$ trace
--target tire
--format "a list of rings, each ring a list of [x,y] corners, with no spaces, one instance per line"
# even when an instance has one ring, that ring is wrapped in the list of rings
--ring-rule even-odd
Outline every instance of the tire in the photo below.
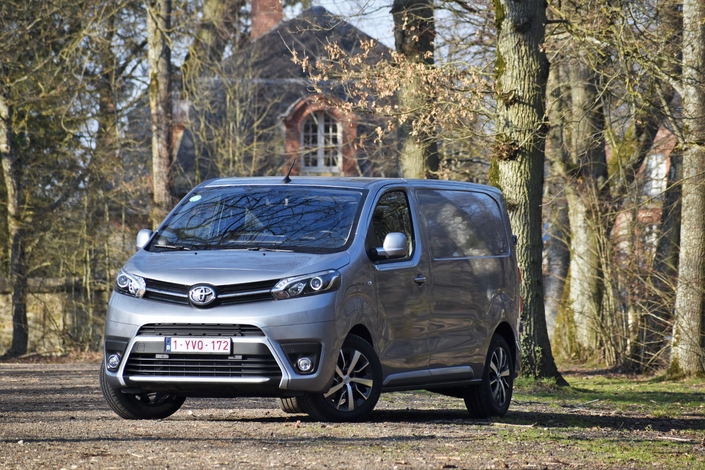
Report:
[[[279,398],[278,400],[281,410],[286,413],[297,414],[301,414],[305,413],[305,412],[301,405],[298,397],[290,397],[288,398]]]
[[[116,414],[125,419],[150,419],[154,420],[166,418],[174,413],[181,407],[186,398],[159,392],[145,392],[138,394],[129,394],[123,393],[118,389],[111,388],[108,384],[105,375],[105,362],[101,362],[100,377],[100,384],[103,395],[109,406]]]
[[[382,371],[379,359],[373,348],[367,341],[356,335],[349,335],[345,340],[339,353],[332,386],[326,393],[308,393],[303,395],[299,401],[304,411],[317,420],[339,422],[364,420],[375,407],[381,393],[382,383]]]
[[[475,418],[488,418],[494,416],[504,416],[508,409],[512,398],[514,372],[512,356],[508,344],[502,336],[495,334],[492,339],[486,361],[481,384],[467,388],[464,399],[467,408],[471,416]]]

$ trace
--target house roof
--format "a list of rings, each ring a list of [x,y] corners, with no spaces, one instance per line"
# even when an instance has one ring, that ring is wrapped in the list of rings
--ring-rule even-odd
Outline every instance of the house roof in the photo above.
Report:
[[[351,56],[362,51],[361,41],[369,41],[373,38],[322,7],[318,6],[306,10],[294,19],[281,23],[271,30],[252,41],[226,60],[226,66],[233,76],[244,76],[268,79],[307,79],[309,72],[303,70],[301,66],[292,61],[294,50],[298,57],[308,57],[311,64],[315,64],[317,59],[327,58],[326,45],[337,43],[341,49]],[[389,52],[389,48],[375,40],[374,53],[370,55],[370,63],[375,63],[384,55]]]

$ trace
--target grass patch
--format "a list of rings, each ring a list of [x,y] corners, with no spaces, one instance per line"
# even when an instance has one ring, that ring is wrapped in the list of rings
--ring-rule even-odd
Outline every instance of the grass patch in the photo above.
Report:
[[[548,449],[558,463],[572,462],[596,468],[605,467],[705,468],[705,379],[666,380],[662,377],[645,377],[626,375],[595,375],[588,373],[571,373],[566,377],[571,387],[558,387],[551,381],[520,378],[516,381],[513,403],[508,415],[495,421],[495,426],[507,426],[508,430],[503,432],[505,439],[520,443],[520,449],[530,448],[533,452]]]
[[[386,403],[392,406],[377,416],[382,421],[388,421],[391,426],[408,421],[414,428],[410,443],[396,437],[396,446],[412,454],[423,448],[432,448],[435,456],[448,458],[447,464],[462,468],[474,468],[479,464],[496,468],[565,468],[569,467],[606,469],[611,468],[705,468],[705,379],[695,378],[673,381],[661,377],[646,377],[611,373],[607,371],[569,371],[565,376],[571,386],[559,388],[554,381],[519,378],[515,381],[513,402],[506,416],[489,420],[475,420],[468,418],[461,400],[425,392],[406,392],[389,394]],[[492,460],[481,462],[471,460],[491,453]],[[379,437],[384,443],[384,429],[378,427]],[[450,441],[440,436],[455,436]],[[403,406],[408,412],[397,411]]]

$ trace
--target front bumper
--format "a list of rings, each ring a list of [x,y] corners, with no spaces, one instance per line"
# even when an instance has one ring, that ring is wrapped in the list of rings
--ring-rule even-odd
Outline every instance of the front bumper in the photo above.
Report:
[[[106,371],[106,381],[111,388],[151,391],[162,391],[184,396],[297,396],[304,392],[321,392],[330,387],[338,351],[343,343],[337,337],[331,299],[321,299],[324,295],[307,298],[219,307],[206,310],[139,299],[114,294],[110,304],[106,326],[105,356],[118,352],[122,358],[117,372]],[[165,350],[165,338],[177,336],[198,338],[199,335],[229,338],[233,347],[228,355],[213,354],[171,353]],[[297,370],[293,364],[292,350],[301,351],[301,343],[319,346],[315,351],[316,365],[311,373],[305,374]],[[287,345],[296,345],[287,355]],[[317,318],[324,321],[308,321]]]

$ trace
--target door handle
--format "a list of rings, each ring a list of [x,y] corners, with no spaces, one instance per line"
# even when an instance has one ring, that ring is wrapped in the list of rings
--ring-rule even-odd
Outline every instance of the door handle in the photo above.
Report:
[[[420,274],[419,274],[415,277],[414,282],[416,283],[420,286],[422,286],[426,281],[427,280],[426,277]]]

